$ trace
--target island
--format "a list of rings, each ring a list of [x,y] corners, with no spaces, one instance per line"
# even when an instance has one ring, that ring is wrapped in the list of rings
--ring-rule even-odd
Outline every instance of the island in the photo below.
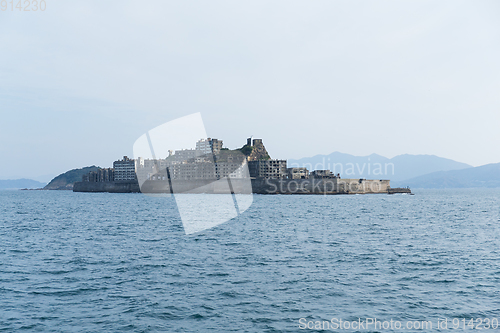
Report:
[[[169,155],[164,158],[138,157],[134,159],[126,157],[113,163],[113,168],[99,168],[84,174],[81,181],[74,183],[73,192],[145,193],[213,193],[260,194],[359,194],[382,193],[388,194],[403,193],[411,193],[410,188],[391,188],[389,179],[343,179],[340,174],[334,174],[329,170],[309,170],[305,167],[287,167],[287,160],[272,159],[264,146],[262,139],[248,138],[246,144],[240,148],[232,150],[223,147],[222,139],[206,138],[195,143],[195,148],[169,151]]]

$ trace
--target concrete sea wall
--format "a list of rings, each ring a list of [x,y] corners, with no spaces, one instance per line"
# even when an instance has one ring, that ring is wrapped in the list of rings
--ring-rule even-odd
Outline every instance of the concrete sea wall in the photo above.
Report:
[[[390,180],[345,179],[336,178],[326,179],[309,178],[311,179],[252,179],[253,193],[264,194],[356,194],[379,193],[387,193],[390,186]]]
[[[141,192],[138,182],[76,182],[73,188],[73,192],[97,192],[120,193],[137,193]]]
[[[391,193],[390,184],[389,180],[343,179],[338,178],[322,179],[313,178],[309,179],[251,179],[251,183],[246,179],[231,179],[229,183],[227,178],[219,180],[204,179],[186,180],[174,180],[170,182],[168,180],[154,181],[146,181],[140,188],[137,182],[76,182],[73,189],[74,192],[99,192],[122,193],[140,192],[151,193],[227,193],[232,192],[236,193],[277,194],[357,194],[380,193]],[[410,193],[409,189],[403,189],[406,191],[392,191],[392,193]]]

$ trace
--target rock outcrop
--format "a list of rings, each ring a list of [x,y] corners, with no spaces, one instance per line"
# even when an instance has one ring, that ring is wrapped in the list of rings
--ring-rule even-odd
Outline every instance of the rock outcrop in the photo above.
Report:
[[[100,168],[96,166],[89,166],[91,167],[86,167],[79,169],[74,169],[61,174],[53,179],[50,183],[46,185],[43,189],[48,190],[73,190],[74,183],[82,181],[82,176],[92,171],[96,171]]]

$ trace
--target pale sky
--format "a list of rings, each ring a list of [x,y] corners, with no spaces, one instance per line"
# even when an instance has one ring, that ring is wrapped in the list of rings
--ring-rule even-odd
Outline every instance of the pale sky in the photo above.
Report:
[[[66,1],[46,0],[46,10],[34,12],[0,11],[0,179],[37,177],[95,164],[106,168],[124,155],[132,155],[132,144],[145,132],[168,121],[197,112],[201,112],[208,136],[222,139],[228,148],[242,147],[248,136],[262,138],[272,158],[299,158],[338,151],[358,155],[380,154],[389,158],[401,154],[432,154],[475,165],[500,162],[500,60],[500,1],[254,1]]]

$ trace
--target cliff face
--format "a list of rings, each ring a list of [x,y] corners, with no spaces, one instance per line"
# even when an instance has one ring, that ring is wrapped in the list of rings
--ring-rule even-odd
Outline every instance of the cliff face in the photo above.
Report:
[[[79,169],[74,169],[64,173],[56,177],[48,184],[43,188],[46,190],[72,190],[75,182],[78,182],[82,180],[82,176],[92,171],[96,171],[100,168],[96,166],[89,166],[91,167],[86,167]]]
[[[269,160],[270,156],[261,140],[254,140],[254,142],[252,146],[247,145],[243,146],[240,150],[243,154],[247,156],[247,160],[249,161],[262,160]]]

